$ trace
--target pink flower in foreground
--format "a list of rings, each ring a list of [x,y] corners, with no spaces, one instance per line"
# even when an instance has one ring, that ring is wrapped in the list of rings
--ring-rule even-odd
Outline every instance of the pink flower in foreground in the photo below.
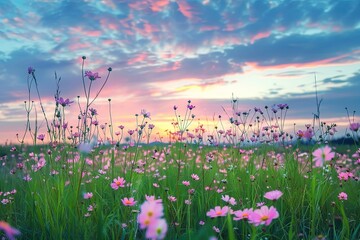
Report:
[[[16,238],[13,236],[21,234],[20,233],[20,231],[10,226],[7,222],[1,221],[0,222],[0,230],[4,231],[6,236],[9,240],[13,240]]]
[[[276,200],[280,198],[283,194],[282,192],[278,190],[273,190],[275,191],[270,191],[266,193],[265,193],[264,197],[267,199],[275,201]]]
[[[216,206],[214,209],[210,209],[210,211],[208,211],[206,215],[209,217],[213,218],[217,217],[226,216],[229,210],[229,207],[228,206],[224,206],[222,209],[220,206]]]
[[[164,239],[168,228],[168,226],[165,219],[158,219],[152,223],[148,228],[146,232],[146,238],[151,239]]]
[[[137,201],[134,201],[134,198],[125,198],[121,200],[123,204],[123,205],[128,206],[133,206],[135,205]]]
[[[84,192],[83,198],[85,199],[89,199],[93,197],[93,193],[89,192],[85,193]]]
[[[338,199],[341,200],[347,200],[348,196],[345,192],[341,192],[338,196]]]
[[[234,211],[234,216],[235,214],[234,220],[236,220],[236,221],[244,219],[244,220],[248,220],[250,215],[253,213],[253,209],[252,208],[248,209],[247,208],[243,210]]]
[[[126,180],[123,179],[125,178],[120,178],[119,176],[116,180],[116,177],[111,184],[111,187],[115,190],[116,190],[120,187],[123,187],[121,188],[125,187],[125,184]]]
[[[351,131],[357,132],[360,128],[360,123],[351,123],[349,127]]]
[[[334,159],[335,153],[333,152],[331,152],[331,148],[328,146],[324,146],[326,147],[319,148],[315,150],[312,154],[314,156],[315,166],[316,167],[321,167],[324,165],[325,161],[330,161],[333,157]]]
[[[146,201],[141,205],[140,209],[140,213],[137,220],[140,225],[140,229],[143,229],[148,227],[152,224],[158,219],[162,217],[163,217],[164,213],[163,212],[164,209],[162,203],[154,201]]]
[[[275,219],[279,217],[279,214],[276,209],[272,205],[269,209],[267,206],[263,206],[259,209],[254,210],[252,214],[249,217],[249,222],[255,226],[263,225],[264,224],[267,226],[271,223],[273,219]]]

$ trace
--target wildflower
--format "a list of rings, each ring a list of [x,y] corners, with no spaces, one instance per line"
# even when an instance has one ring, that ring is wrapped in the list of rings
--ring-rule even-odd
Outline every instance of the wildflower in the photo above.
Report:
[[[152,223],[148,228],[146,232],[146,238],[151,239],[164,239],[168,228],[168,226],[165,219],[158,219]]]
[[[350,123],[349,129],[352,131],[357,132],[360,128],[360,123]]]
[[[156,220],[160,218],[164,215],[162,202],[161,203],[154,201],[146,201],[141,205],[140,209],[140,213],[137,220],[140,225],[140,229],[144,229],[148,227],[152,224],[156,222]]]
[[[220,229],[217,227],[215,226],[214,225],[212,229],[217,233],[220,233]]]
[[[148,130],[149,128],[150,130],[154,128],[156,126],[153,124],[149,124],[148,126]]]
[[[267,199],[275,201],[276,200],[280,198],[283,194],[282,192],[278,190],[273,190],[275,191],[272,191],[265,193],[264,197]]]
[[[71,106],[69,105],[75,101],[71,101],[67,98],[68,99],[65,99],[61,97],[57,99],[56,98],[56,103],[57,103],[64,107],[69,106]]]
[[[43,141],[45,137],[45,134],[39,134],[37,137],[37,139]]]
[[[331,148],[327,146],[321,148],[319,148],[315,150],[312,154],[314,156],[315,166],[316,167],[321,167],[323,166],[325,161],[330,161],[333,157],[334,159],[335,153],[333,152],[331,152]]]
[[[113,189],[116,190],[120,187],[122,188],[125,187],[125,182],[127,181],[123,179],[125,178],[121,178],[119,176],[116,180],[116,177],[111,184],[110,184]]]
[[[89,205],[87,209],[87,211],[92,212],[94,209],[95,208],[91,205]]]
[[[123,205],[128,206],[133,206],[135,205],[137,201],[134,201],[134,198],[125,198],[121,200],[123,204]]]
[[[254,210],[252,214],[249,217],[249,222],[255,226],[263,225],[264,224],[267,226],[271,223],[273,219],[275,219],[279,217],[279,214],[276,209],[272,205],[269,209],[267,206],[263,206],[259,209]]]
[[[222,200],[232,205],[236,205],[236,200],[232,197],[228,196],[230,195],[224,195],[226,196],[222,196]]]
[[[234,220],[236,221],[244,219],[244,220],[248,220],[250,215],[253,213],[253,209],[252,208],[248,209],[247,208],[243,210],[234,211],[234,216],[235,214]]]
[[[208,211],[206,215],[209,217],[213,218],[222,216],[226,216],[229,210],[229,207],[228,206],[224,206],[222,209],[220,206],[216,206],[214,209],[210,209],[210,211]]]
[[[189,186],[190,184],[190,182],[188,181],[182,181],[182,184],[186,186]]]
[[[190,111],[195,108],[195,106],[191,104],[188,104],[187,107]]]
[[[172,196],[169,196],[168,198],[171,202],[175,202],[177,200],[176,197]]]
[[[200,222],[199,220],[199,225],[203,225],[202,226],[206,223],[205,222],[201,220]]]
[[[191,205],[191,200],[188,200],[188,199],[183,202],[187,205]]]
[[[191,176],[193,180],[198,181],[199,180],[199,176],[196,174],[191,174]]]
[[[141,115],[142,114],[144,118],[150,118],[150,114],[151,116],[150,112],[146,112],[145,108],[144,110],[143,108],[141,111]]]
[[[345,192],[341,192],[338,196],[338,199],[341,200],[347,200],[348,196]]]
[[[89,192],[85,193],[84,192],[83,198],[85,199],[89,199],[93,197],[93,193]]]
[[[338,175],[339,180],[342,180],[347,181],[352,174],[350,172],[350,174],[347,172],[340,172]]]
[[[265,202],[260,202],[256,204],[258,206],[256,207],[260,207],[266,204],[265,203]]]
[[[90,81],[93,81],[97,79],[98,78],[102,78],[98,75],[97,71],[96,73],[92,73],[92,71],[85,71],[85,77],[88,77]]]
[[[13,240],[16,238],[13,236],[21,234],[20,233],[20,231],[10,226],[7,222],[1,221],[0,222],[0,230],[4,231],[5,233],[5,234],[9,240]]]
[[[31,74],[35,72],[35,69],[33,67],[29,66],[28,69],[28,74]]]

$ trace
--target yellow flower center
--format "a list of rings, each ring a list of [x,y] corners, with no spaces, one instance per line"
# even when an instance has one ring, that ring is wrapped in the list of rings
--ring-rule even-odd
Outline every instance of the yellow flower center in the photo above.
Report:
[[[267,216],[262,216],[260,219],[263,221],[265,221],[269,219],[269,217]]]

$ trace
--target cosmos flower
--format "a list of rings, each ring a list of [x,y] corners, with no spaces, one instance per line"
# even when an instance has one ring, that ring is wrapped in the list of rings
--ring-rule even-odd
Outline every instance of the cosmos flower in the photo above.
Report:
[[[93,81],[99,78],[101,78],[96,71],[96,73],[94,73],[91,71],[85,71],[85,77],[88,77],[90,81]]]
[[[313,161],[315,161],[315,167],[321,167],[324,165],[325,161],[329,161],[334,158],[335,154],[334,152],[331,152],[331,148],[328,146],[324,146],[326,147],[319,148],[315,150],[312,154],[314,157]]]
[[[123,205],[128,206],[133,206],[135,205],[137,201],[134,201],[134,198],[125,198],[121,200],[123,204]]]
[[[244,219],[244,220],[248,220],[250,215],[253,213],[253,209],[252,208],[248,209],[247,208],[243,210],[234,211],[234,216],[235,214],[234,220],[236,221]]]
[[[273,190],[275,191],[270,191],[266,193],[265,193],[264,197],[267,199],[275,201],[276,200],[280,198],[283,194],[282,192],[278,190]]]
[[[117,177],[119,178],[115,178],[111,184],[110,184],[113,189],[116,190],[120,187],[122,188],[126,186],[125,185],[126,180],[123,179],[125,178],[123,178]]]
[[[229,210],[229,207],[228,206],[224,206],[222,209],[220,206],[217,206],[213,209],[209,209],[211,210],[206,213],[207,216],[213,218],[217,217],[226,216]]]
[[[269,209],[268,206],[263,206],[259,209],[254,210],[252,214],[250,214],[249,218],[249,222],[255,226],[263,225],[264,224],[267,226],[271,223],[273,219],[275,219],[279,217],[279,214],[276,209],[272,205]]]
[[[341,200],[347,200],[348,196],[345,192],[341,192],[340,194],[339,192],[338,199]]]

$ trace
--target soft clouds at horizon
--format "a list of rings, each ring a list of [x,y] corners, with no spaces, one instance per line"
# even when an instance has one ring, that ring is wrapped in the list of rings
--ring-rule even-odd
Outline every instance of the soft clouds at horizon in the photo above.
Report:
[[[129,121],[134,114],[145,108],[153,113],[153,120],[172,119],[172,105],[184,105],[189,98],[197,105],[197,115],[203,119],[210,118],[215,114],[223,114],[222,107],[228,106],[232,96],[239,98],[243,111],[258,106],[286,103],[290,104],[289,119],[311,119],[316,108],[314,94],[314,72],[317,78],[319,97],[323,99],[322,116],[329,119],[339,118],[341,122],[346,123],[345,106],[352,110],[360,111],[360,41],[360,2],[341,0],[303,1],[259,0],[234,1],[210,0],[156,0],[122,1],[108,0],[99,1],[15,0],[0,2],[0,85],[0,119],[1,141],[14,138],[14,132],[22,132],[25,121],[25,113],[22,102],[27,99],[26,82],[28,65],[35,68],[41,94],[51,114],[55,86],[54,73],[62,77],[61,90],[63,97],[73,99],[83,95],[81,80],[81,56],[86,55],[85,69],[96,71],[103,77],[93,87],[99,87],[106,76],[108,67],[114,68],[108,83],[100,97],[97,107],[104,111],[102,120],[107,121],[107,98],[112,98],[116,121]],[[76,107],[69,115],[77,116]],[[38,101],[34,91],[33,100]]]

